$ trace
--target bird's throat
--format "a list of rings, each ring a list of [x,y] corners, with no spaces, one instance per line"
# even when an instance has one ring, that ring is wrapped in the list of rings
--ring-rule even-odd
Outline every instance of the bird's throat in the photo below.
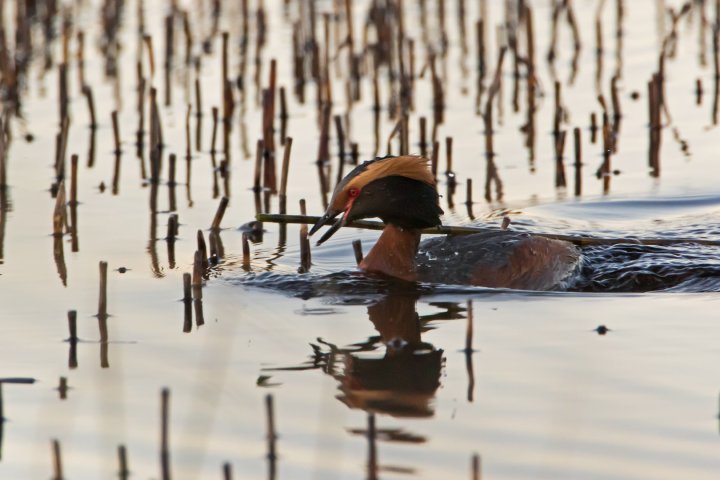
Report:
[[[408,281],[416,281],[415,258],[418,248],[421,234],[419,230],[402,228],[389,223],[384,229],[377,242],[359,265],[360,269],[368,272],[379,273]]]

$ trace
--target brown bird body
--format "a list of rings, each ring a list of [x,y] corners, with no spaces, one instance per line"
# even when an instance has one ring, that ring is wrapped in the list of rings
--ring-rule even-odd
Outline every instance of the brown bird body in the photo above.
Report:
[[[434,180],[427,166],[427,160],[421,157],[404,156],[383,158],[364,163],[351,172],[337,186],[327,212],[313,228],[311,234],[338,215],[343,214],[320,240],[319,245],[346,223],[361,218],[379,217],[387,224],[377,242],[359,265],[361,270],[391,276],[402,280],[532,290],[547,290],[559,288],[572,274],[580,262],[580,252],[572,243],[512,231],[500,230],[464,236],[435,237],[420,243],[420,229],[439,225],[442,212],[438,204],[438,196]]]

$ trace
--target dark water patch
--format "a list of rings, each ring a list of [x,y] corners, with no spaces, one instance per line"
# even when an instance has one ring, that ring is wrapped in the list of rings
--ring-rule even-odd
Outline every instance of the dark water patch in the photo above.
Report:
[[[583,250],[583,259],[578,273],[568,285],[568,290],[586,292],[640,292],[663,291],[691,293],[710,292],[720,292],[720,249],[701,245],[685,244],[666,246],[620,244],[589,247]]]

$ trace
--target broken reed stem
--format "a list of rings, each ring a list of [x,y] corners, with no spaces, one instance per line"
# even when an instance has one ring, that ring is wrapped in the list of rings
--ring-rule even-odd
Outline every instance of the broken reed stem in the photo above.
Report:
[[[479,454],[473,454],[471,462],[472,474],[472,480],[481,480],[481,458]]]
[[[485,138],[486,156],[491,159],[494,155],[493,134],[493,103],[494,99],[501,87],[502,73],[502,67],[507,49],[507,47],[502,47],[499,54],[497,64],[493,81],[489,87],[483,117],[485,128]]]
[[[472,191],[472,180],[473,179],[469,178],[466,181],[466,205],[470,206],[473,204]]]
[[[292,137],[287,137],[284,143],[283,160],[281,176],[281,182],[279,196],[279,210],[281,214],[285,214],[286,212],[287,195],[286,197],[291,150],[293,141]]]
[[[362,247],[362,243],[360,239],[355,239],[357,240],[353,240],[352,244],[356,262],[358,266],[361,262],[362,262],[364,257]]]
[[[335,115],[333,119],[335,124],[338,148],[338,168],[336,180],[336,184],[340,182],[344,175],[344,165],[346,152],[345,151],[345,136],[343,127],[342,122],[342,117],[339,115]]]
[[[68,321],[69,335],[68,342],[72,343],[77,343],[78,339],[77,334],[77,312],[74,310],[70,310],[68,313]]]
[[[676,245],[688,243],[711,246],[720,246],[720,240],[715,240],[699,238],[646,238],[624,237],[597,237],[543,233],[532,233],[536,236],[567,241],[580,246],[607,245],[626,243],[640,245]],[[465,235],[495,231],[496,229],[490,228],[467,226],[454,226],[442,225],[437,227],[432,227],[421,230],[421,234],[440,235]],[[262,213],[256,215],[256,220],[262,222],[296,224],[315,224],[322,217],[303,215],[283,215]],[[382,222],[363,220],[350,222],[346,227],[373,230],[382,230],[386,227]]]
[[[204,237],[202,230],[197,230],[197,250],[201,256],[201,260],[200,265],[203,272],[209,267],[207,249],[206,243]]]
[[[217,130],[218,122],[218,118],[219,112],[217,107],[212,107],[212,115],[213,123],[212,127],[211,146],[210,153],[212,154],[217,153],[216,148]]]
[[[118,450],[119,474],[120,480],[128,480],[130,471],[128,467],[126,446],[122,445],[118,445]]]
[[[274,463],[276,459],[276,441],[277,437],[275,428],[274,407],[272,393],[265,396],[266,415],[267,437],[267,451],[268,449],[267,457],[271,463]]]
[[[575,196],[580,196],[582,193],[582,155],[581,136],[581,132],[580,128],[575,127],[573,131],[574,136],[575,170],[575,187],[574,192]]]
[[[472,346],[473,334],[473,312],[472,301],[467,301],[467,323],[466,328],[465,347],[464,351],[467,355],[473,352]]]
[[[217,210],[211,226],[211,230],[216,231],[220,229],[220,225],[224,215],[229,202],[229,197],[223,196],[221,200]]]
[[[251,255],[248,234],[243,232],[242,237],[242,254],[243,268],[249,269],[250,265],[250,257]]]
[[[226,480],[232,480],[232,467],[230,463],[224,463],[223,466],[223,479]]]
[[[254,175],[254,179],[253,192],[259,193],[262,189],[261,183],[263,158],[264,144],[262,139],[259,139],[256,144],[256,158]]]
[[[556,166],[555,184],[556,188],[565,188],[567,184],[564,164],[563,159],[567,131],[563,130],[557,133],[555,144]]]
[[[445,174],[449,185],[454,186],[456,180],[455,175],[453,169],[453,137],[446,137],[446,150],[447,166]]]
[[[104,261],[100,261],[99,264],[100,281],[99,284],[99,295],[98,312],[97,316],[102,319],[107,317],[107,275],[108,263]]]
[[[189,302],[192,300],[191,287],[192,275],[187,272],[183,274],[183,302]]]
[[[113,131],[115,147],[114,153],[117,154],[121,153],[120,145],[121,145],[119,128],[118,119],[118,113],[115,109],[111,114]]]
[[[53,471],[53,480],[64,480],[63,473],[62,465],[60,444],[57,439],[53,439],[52,442]]]
[[[300,273],[304,273],[309,271],[311,267],[311,251],[310,242],[308,236],[308,231],[307,224],[301,224],[299,234],[300,238],[300,242],[301,264],[299,270]],[[306,200],[301,198],[299,202],[301,213],[304,216],[306,212]]]
[[[203,267],[203,256],[200,251],[196,250],[194,254],[193,268],[192,281],[192,286],[199,290],[202,285],[202,279],[204,270]]]
[[[171,476],[170,471],[169,433],[169,410],[170,392],[168,388],[163,388],[161,392],[161,446],[160,450],[161,472],[161,476],[162,480],[170,480]]]
[[[88,106],[89,113],[90,117],[90,125],[89,125],[92,130],[97,128],[96,116],[95,111],[94,99],[92,90],[90,86],[85,85],[82,89],[82,92],[86,99]]]
[[[71,157],[71,177],[70,196],[70,200],[69,204],[72,208],[78,205],[77,197],[78,179],[77,181],[78,172],[78,168],[79,158],[77,154],[73,154]]]
[[[167,183],[169,187],[174,187],[176,184],[176,168],[177,158],[176,154],[173,153],[169,155],[169,163],[168,161],[169,171],[168,181]]]
[[[170,242],[174,242],[178,233],[178,214],[171,214],[169,217],[167,227],[167,234],[166,239]]]

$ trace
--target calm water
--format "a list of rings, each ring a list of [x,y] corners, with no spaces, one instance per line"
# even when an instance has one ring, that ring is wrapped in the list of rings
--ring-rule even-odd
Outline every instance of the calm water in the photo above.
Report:
[[[22,119],[14,119],[0,229],[0,300],[2,321],[0,379],[33,379],[35,383],[3,381],[0,478],[52,478],[51,439],[60,440],[65,477],[73,480],[117,477],[117,445],[126,445],[131,478],[160,478],[160,390],[170,388],[170,449],[172,478],[222,478],[221,465],[230,461],[237,478],[267,478],[265,396],[273,394],[277,440],[276,479],[471,478],[471,457],[480,455],[483,479],[711,479],[720,471],[718,307],[720,248],[694,245],[590,247],[571,291],[547,293],[503,291],[447,285],[408,286],[356,275],[351,240],[361,239],[367,252],[378,233],[344,228],[314,252],[311,272],[299,275],[299,226],[264,225],[265,233],[251,244],[250,264],[243,265],[241,226],[257,213],[252,187],[255,143],[262,131],[255,74],[256,23],[251,21],[244,114],[237,107],[231,134],[230,177],[215,191],[210,146],[212,106],[221,106],[221,30],[230,32],[230,69],[238,72],[241,7],[225,1],[215,34],[209,4],[191,2],[194,56],[205,39],[211,52],[201,54],[202,144],[198,150],[192,116],[192,181],[186,189],[185,114],[194,97],[195,69],[184,66],[184,35],[178,22],[170,106],[164,106],[163,51],[164,2],[145,2],[145,29],[153,36],[156,71],[151,83],[159,89],[166,153],[178,153],[178,187],[169,189],[164,169],[155,213],[149,208],[151,192],[135,153],[138,40],[137,1],[126,2],[118,35],[122,45],[117,79],[107,77],[99,46],[101,1],[73,2],[71,56],[77,50],[76,31],[85,30],[85,77],[94,90],[98,120],[94,166],[88,167],[91,129],[74,59],[69,68],[71,121],[67,154],[80,154],[77,252],[68,236],[54,243],[52,228],[55,137],[58,131],[58,69],[63,43],[56,39],[45,48],[40,25],[33,27],[34,54],[23,92]],[[604,44],[599,84],[595,55],[595,0],[574,1],[582,44],[577,75],[571,86],[571,31],[562,15],[555,68],[567,113],[563,128],[582,127],[582,195],[575,197],[571,135],[564,152],[569,189],[556,189],[553,141],[553,75],[545,59],[551,36],[552,2],[532,1],[539,86],[534,155],[526,148],[524,84],[518,113],[512,109],[512,57],[506,57],[501,112],[496,112],[495,160],[504,195],[485,202],[484,122],[475,113],[475,23],[479,2],[465,2],[468,54],[462,54],[457,1],[447,2],[448,53],[437,65],[447,94],[445,120],[438,128],[441,174],[445,169],[445,136],[453,136],[457,192],[450,196],[444,175],[439,176],[445,223],[499,226],[505,214],[517,230],[603,237],[720,240],[717,152],[718,131],[712,124],[713,79],[711,27],[701,37],[699,8],[679,21],[676,55],[666,63],[667,106],[672,118],[663,128],[661,177],[649,175],[647,88],[669,20],[659,25],[657,12],[682,2],[624,1],[622,50],[616,49],[616,1],[606,2],[601,14]],[[304,105],[292,94],[291,25],[300,17],[299,2],[265,1],[267,43],[261,50],[260,88],[266,87],[270,58],[278,59],[278,85],[288,88],[288,135],[294,138],[288,190],[288,213],[298,213],[298,200],[305,197],[310,215],[324,211],[316,168],[318,137],[315,84],[308,83]],[[222,194],[231,197],[220,236],[224,253],[188,317],[182,300],[182,274],[191,271],[197,229],[207,232]],[[599,92],[610,102],[610,78],[618,72],[623,115],[609,184],[594,175],[602,162],[602,141],[590,142],[589,113],[601,114]],[[366,77],[346,129],[364,159],[383,153],[395,123],[381,111],[377,153],[371,83]],[[404,2],[406,31],[416,42],[416,74],[420,72],[428,47],[440,46],[436,2],[428,2],[428,34],[423,34],[419,2]],[[419,115],[432,117],[430,79],[416,79],[416,109],[410,119],[410,138],[417,143]],[[98,320],[98,261],[109,262],[107,343]],[[504,10],[488,1],[488,62],[492,73],[497,55],[496,26],[504,20]],[[344,62],[333,76],[334,114],[346,115]],[[78,311],[77,366],[70,369],[67,310]],[[110,112],[118,109],[123,152],[117,176]],[[180,232],[173,254],[164,238],[170,212],[179,214]],[[352,2],[358,51],[369,1]],[[316,2],[319,32],[333,2]],[[465,180],[474,179],[472,210],[465,206]],[[8,32],[14,32],[14,9],[4,10]],[[706,91],[699,106],[694,95],[698,77]],[[705,1],[708,23],[715,18],[714,6]],[[471,351],[466,351],[468,322],[472,325]],[[386,79],[379,83],[383,100],[389,93]],[[149,79],[149,62],[145,52],[141,59]],[[269,211],[277,212],[278,199],[272,196]],[[332,128],[333,180],[336,146]],[[44,52],[54,60],[45,70]],[[63,376],[70,389],[58,391]],[[376,435],[367,434],[373,417]]]

